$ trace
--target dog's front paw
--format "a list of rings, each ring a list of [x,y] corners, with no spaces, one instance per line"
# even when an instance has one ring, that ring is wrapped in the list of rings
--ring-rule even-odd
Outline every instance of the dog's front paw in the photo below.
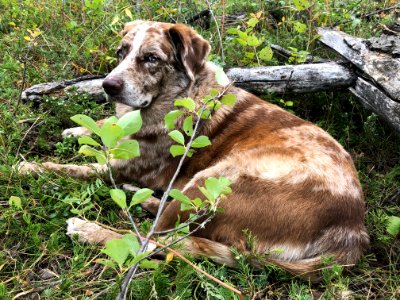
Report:
[[[17,172],[21,175],[25,175],[29,174],[36,175],[42,172],[43,172],[43,168],[40,164],[36,163],[32,163],[24,161],[22,162],[20,162],[16,167]]]
[[[62,136],[65,137],[77,137],[85,135],[90,135],[91,133],[89,130],[84,127],[75,127],[66,129],[62,132]]]

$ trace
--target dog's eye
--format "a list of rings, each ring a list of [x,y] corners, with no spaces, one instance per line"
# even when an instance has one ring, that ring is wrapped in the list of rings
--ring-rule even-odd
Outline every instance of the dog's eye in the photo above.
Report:
[[[150,54],[145,56],[144,55],[144,60],[145,62],[149,62],[153,63],[156,62],[160,60],[159,57],[155,56],[157,55]]]

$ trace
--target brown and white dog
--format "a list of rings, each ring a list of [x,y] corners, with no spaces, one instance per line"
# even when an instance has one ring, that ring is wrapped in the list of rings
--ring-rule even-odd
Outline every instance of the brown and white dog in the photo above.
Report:
[[[238,88],[230,87],[228,92],[236,95],[237,101],[233,107],[224,106],[213,114],[212,119],[206,122],[199,133],[210,138],[212,145],[197,151],[193,158],[187,159],[175,186],[181,190],[192,199],[201,195],[197,187],[203,185],[206,178],[224,176],[232,182],[232,193],[219,203],[223,209],[207,226],[185,242],[186,251],[195,255],[204,255],[229,266],[234,266],[236,262],[229,247],[234,247],[245,253],[249,251],[244,230],[248,231],[255,239],[254,250],[260,254],[266,254],[266,262],[276,264],[297,275],[312,272],[318,268],[324,256],[333,256],[336,264],[351,265],[357,262],[370,241],[363,223],[365,210],[362,190],[350,155],[326,132],[314,125],[297,117]],[[164,115],[174,109],[174,99],[191,96],[200,106],[200,100],[214,88],[221,89],[215,79],[215,67],[206,60],[211,45],[193,30],[184,25],[142,21],[134,21],[125,26],[122,41],[117,51],[119,64],[104,80],[103,87],[110,98],[116,101],[117,117],[133,110],[141,109],[144,127],[133,137],[140,142],[141,156],[127,161],[116,160],[112,162],[113,170],[119,182],[134,182],[153,189],[165,189],[177,167],[178,159],[171,157],[168,150],[172,143],[164,126]],[[103,168],[99,165],[83,166],[44,163],[43,168],[64,171],[72,177],[88,178]],[[180,210],[180,203],[172,200],[163,212],[157,230],[173,228],[179,215],[182,222],[189,214]],[[89,134],[83,127],[65,130],[64,135]],[[157,200],[153,200],[144,206],[153,213],[157,210]],[[37,168],[34,164],[24,164],[21,172]],[[71,229],[83,235],[85,230]],[[111,233],[104,240],[116,236]]]

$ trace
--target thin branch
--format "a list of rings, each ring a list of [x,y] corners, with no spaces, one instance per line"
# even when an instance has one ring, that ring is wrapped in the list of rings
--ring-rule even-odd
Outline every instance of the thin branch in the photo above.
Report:
[[[180,160],[176,170],[168,186],[161,199],[157,214],[151,228],[139,250],[138,254],[145,252],[152,236],[155,234],[155,229],[158,223],[162,213],[170,192],[181,170],[184,161],[187,155],[196,136],[203,113],[207,106],[210,102],[215,100],[221,98],[223,94],[227,91],[230,86],[231,85],[227,85],[224,90],[214,97],[209,100],[201,106],[201,109],[198,115],[198,118],[195,124],[192,135],[186,147],[185,151]],[[120,291],[116,299],[119,300],[124,300],[126,299],[128,287],[132,279],[132,277],[136,272],[138,268],[138,262],[129,269],[122,283]]]
[[[15,117],[18,111],[20,103],[21,103],[22,99],[22,94],[25,87],[26,82],[27,64],[28,57],[30,50],[30,45],[29,47],[28,45],[26,54],[23,60],[23,68],[22,81],[19,93],[19,96],[14,110],[13,115]]]
[[[127,215],[130,222],[138,238],[141,245],[143,245],[143,239],[139,231],[135,222],[134,221],[132,216],[127,208],[123,209],[123,210]],[[106,157],[107,166],[109,173],[109,177],[111,182],[114,189],[118,189],[117,188],[115,181],[113,177],[112,170],[108,153],[107,152],[105,146],[103,146],[103,152],[105,153]]]
[[[219,41],[220,45],[219,48],[221,52],[221,57],[223,64],[225,61],[224,51],[223,49],[222,36],[219,27],[218,22],[214,14],[210,4],[209,0],[206,0],[208,7],[212,17],[213,18],[216,25],[217,32],[219,37]]]

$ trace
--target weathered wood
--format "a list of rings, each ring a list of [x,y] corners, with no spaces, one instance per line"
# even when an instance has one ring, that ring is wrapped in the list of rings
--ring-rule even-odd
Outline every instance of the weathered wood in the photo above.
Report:
[[[278,66],[270,67],[246,68],[232,68],[227,70],[227,74],[230,79],[234,81],[236,85],[254,93],[260,94],[267,93],[301,93],[330,90],[336,90],[342,88],[347,88],[355,82],[356,76],[352,71],[341,64],[332,62],[328,63]],[[22,95],[22,99],[29,100],[39,101],[43,95],[56,94],[62,94],[75,88],[78,92],[91,94],[98,101],[105,101],[105,95],[101,85],[103,78],[97,77],[93,78],[83,77],[70,80],[40,84],[31,87],[25,90]]]
[[[394,101],[388,97],[379,89],[370,83],[363,79],[359,77],[356,82],[355,86],[348,89],[357,96],[362,104],[368,109],[372,111],[385,120],[389,124],[400,134],[400,103]]]
[[[371,51],[366,45],[366,41],[360,38],[356,38],[342,32],[328,29],[319,28],[318,32],[321,36],[321,42],[333,49],[350,61],[360,70],[365,73],[365,77],[371,78],[379,86],[395,101],[400,102],[400,59],[394,58],[389,54]]]
[[[328,63],[293,65],[267,67],[245,68],[232,68],[227,70],[227,74],[230,79],[235,81],[235,85],[252,92],[260,94],[265,93],[300,93],[321,91],[330,90],[336,90],[342,88],[346,88],[350,86],[355,82],[356,78],[355,74],[348,68],[344,65],[333,62]]]
[[[96,101],[101,102],[105,102],[105,94],[102,87],[102,83],[104,76],[82,76],[74,79],[61,81],[38,84],[31,87],[23,91],[21,97],[23,100],[40,101],[44,95],[63,94],[66,92],[75,90],[79,93],[85,93],[91,95]]]
[[[377,51],[390,54],[391,56],[396,58],[400,58],[400,35],[395,35],[383,34],[379,37],[373,37],[367,40],[366,43],[369,49],[373,51]]]

